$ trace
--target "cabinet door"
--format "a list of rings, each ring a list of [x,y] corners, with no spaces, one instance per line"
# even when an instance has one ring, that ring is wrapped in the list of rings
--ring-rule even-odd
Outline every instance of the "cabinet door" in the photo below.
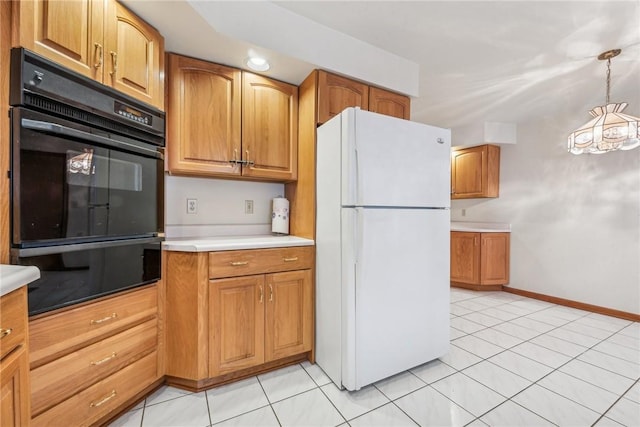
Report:
[[[369,111],[387,115],[408,120],[410,117],[410,97],[405,96],[374,87],[369,87]]]
[[[104,2],[91,0],[74,0],[70,1],[48,0],[23,0],[15,3],[15,7],[19,7],[20,45],[54,61],[85,76],[101,81],[103,76],[104,52],[103,36]]]
[[[481,271],[480,284],[485,285],[495,285],[506,284],[509,282],[510,242],[510,233],[481,233]]]
[[[358,82],[342,77],[331,74],[321,70],[318,73],[318,105],[317,120],[318,124],[322,124],[341,112],[348,107],[359,107],[364,110],[367,110],[369,106],[369,86],[363,83]]]
[[[265,362],[305,352],[311,350],[313,337],[312,333],[313,329],[312,294],[312,285],[311,270],[301,270],[296,271],[270,274],[266,275],[266,310],[265,333]]]
[[[450,281],[455,282],[474,284],[480,284],[480,233],[456,232],[451,232],[450,253]]]
[[[209,298],[209,378],[236,370],[257,365],[264,362],[264,302],[265,298],[264,275],[257,275],[234,278],[214,280],[210,281]]]
[[[163,110],[164,106],[164,41],[161,35],[152,27],[147,24],[115,0],[106,1],[108,9],[105,24],[105,75],[104,82],[120,91]]]
[[[171,172],[204,175],[240,175],[241,169],[239,165],[229,161],[240,160],[241,142],[241,74],[240,70],[195,59],[176,55],[168,55],[168,66],[167,148],[168,152],[168,167]]]
[[[24,426],[29,424],[30,414],[28,403],[29,396],[28,383],[29,370],[27,353],[23,346],[0,361],[0,418],[2,427]]]
[[[455,199],[499,197],[499,179],[500,147],[492,145],[482,145],[480,146],[453,151],[451,157],[451,198]]]
[[[243,78],[242,157],[248,164],[243,165],[242,175],[252,177],[288,181],[295,180],[297,172],[298,106],[298,87],[249,73],[243,72]]]
[[[451,172],[452,176],[451,189],[453,199],[479,197],[483,196],[483,170],[486,170],[486,165],[487,161],[485,151],[476,149],[466,149],[452,152],[451,167]]]

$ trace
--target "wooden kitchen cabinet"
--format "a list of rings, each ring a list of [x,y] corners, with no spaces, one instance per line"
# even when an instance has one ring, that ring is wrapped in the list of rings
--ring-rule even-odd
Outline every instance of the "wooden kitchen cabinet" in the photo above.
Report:
[[[38,316],[30,321],[30,363],[32,387],[31,392],[31,416],[33,425],[91,425],[107,421],[112,414],[124,409],[158,385],[164,374],[160,368],[158,311],[160,282],[134,290],[72,308]]]
[[[167,128],[168,171],[175,174],[236,178],[244,177],[255,180],[280,181],[292,181],[296,179],[297,169],[298,119],[298,87],[233,68],[179,55],[168,54],[168,91]]]
[[[498,146],[485,144],[480,146],[461,149],[453,149],[451,156],[451,198],[456,199],[479,198],[494,198],[499,196],[499,183],[500,149]]]
[[[201,390],[220,383],[265,371],[284,364],[308,359],[313,349],[313,288],[312,275],[314,247],[301,247],[243,250],[205,253],[167,252],[167,350],[167,383],[194,390]]]
[[[298,121],[298,87],[243,71],[242,114],[242,172],[243,176],[281,181],[292,181],[296,179],[297,169]]]
[[[317,117],[317,124],[322,124],[349,107],[359,107],[362,109],[409,120],[410,114],[410,101],[409,97],[378,88],[347,78],[335,75],[322,70],[317,70]]]
[[[47,0],[21,0],[14,9],[14,24],[18,26],[18,44],[81,74],[114,88],[160,109],[164,109],[164,40],[158,32],[115,0],[71,0],[67,1]]]
[[[369,87],[369,103],[368,110],[373,112],[408,120],[410,117],[410,101],[409,97],[375,87]]]
[[[183,174],[240,176],[241,166],[232,162],[241,158],[241,70],[175,54],[168,54],[167,59],[168,83],[167,100],[167,134],[168,168],[172,173]]]
[[[0,420],[3,427],[11,427],[28,426],[30,422],[29,374],[27,342],[27,300],[26,285],[0,298]]]
[[[509,280],[510,246],[510,233],[500,233],[462,232],[452,231],[450,246],[450,278],[452,286],[469,287],[475,289],[500,289],[502,285],[508,284]]]

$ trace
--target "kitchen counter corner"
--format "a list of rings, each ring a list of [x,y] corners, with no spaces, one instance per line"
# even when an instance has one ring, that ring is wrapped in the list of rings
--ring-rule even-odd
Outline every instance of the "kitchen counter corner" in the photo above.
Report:
[[[0,265],[0,296],[7,294],[23,286],[40,278],[40,271],[37,267],[33,266],[3,265]]]
[[[274,248],[300,246],[310,246],[314,245],[314,240],[293,236],[259,235],[261,236],[220,236],[204,238],[191,238],[169,239],[163,242],[163,250],[169,251],[192,252],[203,252],[254,249]]]

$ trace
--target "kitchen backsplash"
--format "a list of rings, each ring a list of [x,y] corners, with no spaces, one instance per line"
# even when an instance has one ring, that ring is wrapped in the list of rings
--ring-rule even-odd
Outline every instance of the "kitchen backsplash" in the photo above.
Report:
[[[221,235],[271,234],[271,201],[275,196],[284,196],[284,184],[188,177],[171,176],[165,175],[165,233],[167,238],[188,237],[203,237]],[[187,199],[196,199],[196,213],[188,213]],[[245,211],[246,200],[253,201],[253,213],[248,215]]]

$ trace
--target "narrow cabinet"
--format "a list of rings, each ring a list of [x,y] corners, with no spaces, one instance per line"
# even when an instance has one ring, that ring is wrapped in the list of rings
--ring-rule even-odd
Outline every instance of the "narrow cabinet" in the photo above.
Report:
[[[27,346],[28,327],[27,322],[27,286],[20,288],[0,297],[0,422],[3,427],[11,427],[28,426],[30,422],[29,358]]]
[[[297,172],[298,110],[298,90],[296,86],[270,79],[247,72],[243,72],[242,159],[242,175],[247,177],[271,179],[281,181],[290,181],[295,180]]]
[[[264,363],[264,312],[265,302],[264,275],[254,275],[240,278],[232,278],[212,280],[210,284],[209,303],[210,313],[209,318],[210,342],[209,351],[210,375],[214,376]]]
[[[499,196],[499,181],[500,147],[486,144],[480,146],[461,149],[453,149],[451,156],[451,198],[456,199],[479,198],[494,198]]]
[[[240,159],[241,141],[241,70],[179,55],[168,54],[167,136],[168,168],[172,173],[184,174],[240,176],[241,167],[233,161]]]
[[[16,3],[13,13],[13,20],[18,29],[18,44],[81,74],[114,88],[160,109],[164,109],[164,39],[158,32],[115,0],[23,0]]]
[[[105,24],[105,36],[104,40],[106,68],[109,74],[105,78],[105,83],[126,94],[164,110],[164,55],[163,38],[155,29],[139,18],[115,0],[107,0],[108,15]]]

